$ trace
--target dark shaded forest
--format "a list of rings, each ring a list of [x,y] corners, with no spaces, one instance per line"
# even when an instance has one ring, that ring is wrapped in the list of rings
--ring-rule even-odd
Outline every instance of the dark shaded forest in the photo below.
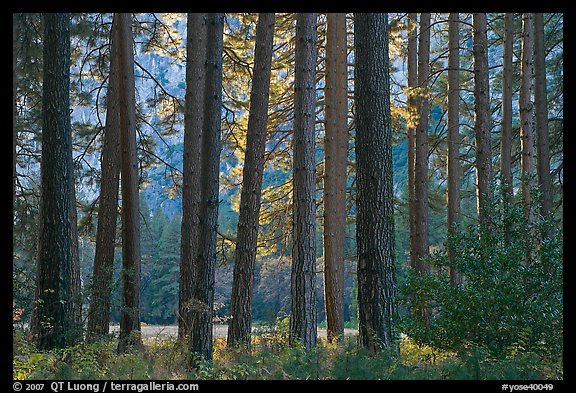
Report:
[[[161,379],[382,379],[563,380],[563,77],[564,13],[13,13],[13,379]],[[151,328],[171,333],[150,335]]]

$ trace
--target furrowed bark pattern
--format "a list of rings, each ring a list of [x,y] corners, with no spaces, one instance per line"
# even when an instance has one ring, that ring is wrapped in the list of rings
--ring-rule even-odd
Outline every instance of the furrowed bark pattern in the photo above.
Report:
[[[514,13],[506,13],[504,17],[504,41],[503,60],[502,83],[502,123],[500,153],[500,165],[502,189],[502,195],[504,204],[508,206],[513,202],[512,166],[511,165],[512,160],[511,155],[513,134],[512,125],[512,117],[513,71],[512,67],[513,55],[514,23]]]
[[[474,67],[474,111],[475,115],[474,126],[476,153],[477,208],[479,221],[488,221],[489,209],[488,202],[491,198],[492,194],[491,189],[492,173],[491,150],[491,116],[489,104],[488,48],[487,39],[487,22],[485,13],[473,13],[473,45]]]
[[[387,14],[360,14],[356,14],[354,23],[356,63],[355,72],[356,132],[357,192],[358,302],[359,328],[359,342],[372,353],[386,348],[396,352],[393,323],[396,312],[396,277],[394,255],[394,230],[393,207],[390,100],[389,94]]]
[[[428,161],[429,147],[428,138],[429,110],[430,106],[429,99],[428,83],[430,64],[430,13],[420,13],[420,26],[418,46],[418,87],[419,91],[418,104],[418,124],[415,131],[415,157],[414,190],[415,249],[414,264],[417,275],[430,269],[423,260],[428,254],[429,243],[428,238]]]
[[[205,80],[201,170],[201,193],[198,252],[191,291],[192,295],[190,335],[190,351],[200,355],[205,359],[212,360],[212,336],[214,296],[214,288],[216,256],[216,243],[219,194],[219,173],[221,142],[222,77],[223,30],[224,24],[224,13],[212,13],[207,16],[206,80]]]
[[[118,38],[119,62],[119,97],[120,119],[121,170],[122,220],[122,287],[120,321],[120,335],[118,347],[118,352],[122,353],[134,348],[138,348],[142,346],[141,338],[138,333],[140,329],[140,279],[141,275],[140,252],[139,199],[138,185],[139,181],[136,138],[136,113],[133,42],[131,25],[132,21],[130,13],[117,13],[119,33]]]
[[[227,342],[230,347],[237,342],[250,345],[252,318],[252,295],[258,233],[259,218],[266,140],[267,120],[275,17],[273,13],[260,13],[257,26],[252,85],[250,100],[250,107],[240,204],[233,282],[231,300],[231,319],[229,323]]]
[[[348,146],[347,111],[347,62],[346,17],[345,13],[327,13],[326,65],[325,88],[325,123],[324,208],[324,251],[325,303],[328,341],[333,341],[344,334],[344,253],[346,218],[346,165]]]
[[[540,213],[542,217],[546,217],[552,210],[552,182],[550,172],[550,152],[548,122],[548,105],[547,92],[546,69],[546,54],[544,30],[544,18],[542,13],[533,13],[534,23],[534,96],[535,118],[537,164],[538,179],[540,190],[542,195],[541,200]]]
[[[418,42],[417,13],[408,13],[408,19],[407,68],[408,76],[407,80],[408,88],[407,108],[408,112],[407,139],[408,145],[407,154],[408,162],[409,216],[410,244],[410,265],[412,269],[416,269],[416,256],[417,254],[415,240],[416,242],[415,213],[415,170],[415,137],[416,127],[418,123],[418,99],[417,95],[418,75],[418,70],[417,66],[418,60],[418,55],[417,50]]]
[[[459,126],[459,104],[460,100],[459,91],[459,70],[460,66],[459,53],[459,13],[450,13],[449,18],[449,46],[448,69],[448,161],[447,166],[448,180],[447,203],[447,225],[449,230],[459,223],[460,219],[460,181],[461,173],[459,154],[460,143]],[[450,270],[450,281],[454,284],[458,284],[462,281],[459,271],[451,265]],[[448,255],[451,262],[455,259],[452,250],[448,250]]]
[[[294,183],[293,200],[293,238],[291,284],[291,311],[289,340],[292,345],[299,339],[307,350],[316,346],[317,340],[315,291],[316,258],[315,223],[316,216],[315,211],[315,106],[316,102],[315,89],[317,22],[315,13],[301,13],[297,15],[296,35],[294,111],[295,115],[293,142],[294,149],[293,168]]]
[[[534,108],[531,97],[532,95],[532,85],[534,42],[533,13],[524,13],[522,16],[522,44],[521,67],[521,75],[519,99],[520,125],[521,150],[522,186],[522,199],[526,220],[530,226],[534,221],[534,208],[531,194],[534,182],[534,134],[532,121]]]
[[[202,134],[204,112],[204,103],[207,26],[206,22],[207,14],[201,13],[188,13],[187,40],[186,89],[185,108],[182,204],[181,247],[179,299],[179,339],[183,340],[189,337],[191,320],[190,310],[192,306],[192,287],[194,280],[194,271],[199,244],[199,220],[201,196],[200,176],[201,172]]]
[[[93,338],[109,333],[110,308],[112,289],[112,278],[114,267],[114,259],[116,226],[118,211],[118,200],[120,165],[120,136],[119,131],[120,121],[118,87],[118,58],[119,54],[117,45],[118,35],[118,23],[114,19],[111,36],[111,56],[107,98],[107,110],[101,161],[101,183],[99,199],[98,219],[94,263],[94,271],[90,306],[88,314],[88,337]]]
[[[73,287],[78,284],[76,268],[73,238],[76,226],[72,221],[77,216],[70,210],[75,208],[72,157],[72,141],[70,119],[69,79],[70,61],[70,14],[55,13],[44,15],[45,26],[43,55],[44,59],[42,109],[41,207],[39,249],[37,267],[35,307],[31,324],[31,334],[40,349],[61,348],[75,344],[81,337],[79,326],[79,310],[76,309],[78,288]]]

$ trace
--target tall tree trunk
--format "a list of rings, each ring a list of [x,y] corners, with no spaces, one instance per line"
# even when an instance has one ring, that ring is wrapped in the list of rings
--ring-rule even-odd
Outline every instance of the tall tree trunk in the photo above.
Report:
[[[118,21],[114,16],[111,33],[110,52],[110,66],[108,88],[106,100],[107,110],[101,161],[101,183],[99,200],[98,217],[91,298],[88,316],[88,322],[87,333],[89,338],[96,338],[109,333],[110,312],[113,274],[114,266],[115,241],[118,205],[118,198],[120,167],[120,124],[118,78]]]
[[[491,198],[492,165],[491,160],[491,139],[490,135],[491,127],[491,116],[489,104],[489,86],[488,63],[487,30],[487,24],[486,13],[473,13],[473,46],[474,68],[474,86],[475,120],[474,127],[476,150],[476,166],[477,200],[478,217],[480,222],[489,222],[490,208],[488,202]]]
[[[357,226],[359,343],[373,353],[386,348],[397,353],[396,336],[393,322],[396,312],[396,280],[394,254],[394,236],[391,134],[389,70],[388,49],[388,15],[384,13],[357,13],[354,23],[356,67],[355,71],[356,133],[357,185]]]
[[[228,346],[232,346],[236,343],[242,343],[250,346],[252,318],[252,300],[254,272],[256,259],[259,219],[266,138],[269,96],[275,17],[274,13],[260,13],[256,30],[256,41],[254,53],[254,64],[246,145],[241,193],[233,282],[231,300],[231,318],[229,323],[227,341]]]
[[[408,109],[407,134],[408,149],[407,153],[408,157],[408,199],[410,242],[410,265],[412,269],[416,269],[416,257],[417,253],[416,249],[415,204],[415,137],[416,129],[418,122],[418,92],[417,88],[418,82],[418,54],[417,50],[418,34],[418,30],[417,13],[408,13],[408,38],[407,59],[408,79],[407,77],[408,93],[407,103]]]
[[[291,282],[291,309],[289,343],[293,344],[299,339],[307,350],[316,346],[317,340],[315,291],[316,258],[315,225],[315,109],[316,100],[315,91],[317,27],[316,13],[299,13],[297,17],[296,30],[294,97],[294,127],[293,144],[294,148],[293,169],[294,184],[293,197],[293,240]]]
[[[118,69],[119,73],[120,143],[121,148],[122,208],[122,291],[120,321],[120,339],[117,352],[122,353],[134,348],[138,349],[142,345],[140,336],[133,331],[140,332],[140,279],[141,275],[140,256],[139,200],[138,183],[138,166],[136,144],[135,82],[134,77],[134,63],[133,42],[131,26],[131,13],[117,13],[117,17],[119,33],[117,42],[119,53]]]
[[[534,13],[534,90],[534,96],[537,160],[537,168],[539,184],[542,197],[541,202],[540,211],[541,217],[547,217],[552,210],[552,188],[550,170],[550,151],[548,129],[548,106],[547,93],[546,70],[546,55],[544,33],[544,28],[543,13]]]
[[[325,125],[324,222],[323,232],[324,238],[324,275],[325,303],[327,327],[327,338],[331,342],[343,336],[344,332],[344,254],[346,215],[346,166],[348,143],[347,114],[347,54],[346,13],[327,13],[327,20],[325,94]]]
[[[418,76],[419,98],[418,102],[419,106],[418,117],[419,119],[415,135],[415,175],[414,179],[415,199],[415,241],[416,249],[415,262],[416,272],[421,273],[429,270],[423,259],[428,255],[428,157],[429,150],[428,139],[429,109],[429,93],[428,89],[430,50],[430,25],[431,13],[421,13],[420,18],[420,29],[418,47]]]
[[[459,45],[459,13],[450,13],[449,18],[449,31],[448,84],[448,152],[447,168],[448,178],[447,203],[447,222],[448,230],[452,230],[460,223],[460,191],[461,171],[459,157],[460,142],[459,127],[459,103],[460,99],[459,90],[459,70],[460,66]],[[461,284],[461,273],[451,264],[450,269],[450,282],[453,284]],[[448,255],[450,262],[454,261],[453,251],[449,250]]]
[[[69,105],[70,37],[70,14],[55,13],[44,15],[45,28],[43,46],[44,66],[42,108],[43,131],[42,136],[41,185],[41,212],[36,294],[34,315],[32,320],[31,333],[40,349],[62,348],[76,343],[82,337],[78,327],[74,282],[74,259],[72,239],[73,229],[71,208],[75,203],[71,191],[73,186],[72,145]]]
[[[190,334],[190,351],[198,354],[208,360],[212,360],[212,337],[215,269],[216,259],[216,243],[219,195],[219,172],[221,141],[222,80],[223,29],[224,23],[224,13],[213,13],[207,15],[206,66],[202,146],[201,169],[201,192],[199,245],[197,259],[197,264],[194,269],[194,281],[191,288],[192,298]]]
[[[17,174],[16,170],[17,164],[17,124],[16,126],[18,110],[17,109],[17,60],[19,41],[19,25],[18,14],[14,13],[12,18],[13,26],[13,144],[12,148],[13,156],[13,172],[12,170],[13,178],[12,185],[13,189],[12,196],[13,196],[12,203],[13,208],[16,200],[16,192]]]
[[[534,212],[531,192],[533,187],[534,163],[534,143],[532,118],[533,114],[533,105],[531,100],[532,86],[534,42],[533,13],[524,13],[522,16],[522,44],[521,67],[521,78],[519,100],[520,123],[521,149],[522,153],[521,157],[522,177],[522,198],[525,217],[530,226],[534,221]]]
[[[512,98],[513,68],[512,70],[513,54],[514,26],[514,13],[506,13],[504,23],[504,45],[503,60],[502,83],[502,124],[500,154],[500,164],[502,195],[504,206],[510,206],[513,201],[513,181],[511,163],[511,149],[513,136],[512,131]]]
[[[188,13],[187,38],[186,89],[185,106],[184,143],[183,170],[182,209],[180,271],[179,302],[179,339],[183,340],[189,337],[191,320],[190,312],[192,296],[192,287],[194,279],[194,269],[198,252],[200,223],[199,219],[201,198],[200,186],[202,135],[204,112],[204,100],[207,27],[206,23],[207,13]]]
[[[64,285],[70,287],[70,301],[68,305],[69,309],[71,324],[68,328],[68,333],[80,341],[83,336],[82,305],[81,285],[80,260],[78,241],[77,213],[76,206],[76,197],[74,168],[72,154],[69,154],[69,165],[72,170],[72,180],[70,183],[70,195],[69,202],[70,206],[69,210],[70,214],[70,241],[72,258],[70,265],[65,265],[65,269],[64,276],[65,280],[71,280]]]

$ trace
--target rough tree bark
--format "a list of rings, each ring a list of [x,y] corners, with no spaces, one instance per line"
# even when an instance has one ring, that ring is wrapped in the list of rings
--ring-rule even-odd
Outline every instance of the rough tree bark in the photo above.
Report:
[[[316,252],[315,231],[315,127],[315,106],[316,102],[315,89],[317,28],[316,13],[299,13],[297,17],[296,30],[294,97],[294,111],[295,115],[293,141],[294,156],[293,161],[293,238],[291,284],[291,309],[289,341],[291,345],[300,340],[307,350],[317,345],[317,338],[315,288]]]
[[[324,225],[323,229],[324,243],[324,274],[325,304],[327,328],[327,337],[330,342],[342,337],[344,333],[344,253],[346,218],[346,165],[348,145],[347,110],[347,54],[346,13],[327,13],[325,96],[325,135],[324,196]]]
[[[204,112],[205,67],[206,57],[206,40],[207,28],[206,21],[207,13],[189,13],[187,23],[187,49],[184,133],[183,175],[180,272],[178,333],[180,341],[188,338],[191,321],[190,311],[192,296],[192,287],[194,279],[194,270],[199,244],[199,210],[201,198],[200,188],[202,133]]]
[[[232,346],[238,342],[250,346],[252,318],[252,296],[258,234],[259,218],[265,152],[269,95],[275,17],[274,13],[260,13],[256,30],[256,40],[254,54],[254,64],[246,146],[241,193],[235,260],[231,300],[231,317],[228,328],[227,345]]]
[[[213,352],[212,337],[215,269],[216,259],[216,244],[219,195],[219,172],[221,140],[222,80],[223,30],[224,22],[224,13],[212,13],[207,15],[206,68],[204,98],[204,108],[201,167],[201,200],[199,212],[199,245],[191,292],[192,296],[190,314],[190,352],[196,353],[205,359],[211,361]]]
[[[120,121],[118,87],[118,58],[119,54],[117,45],[118,35],[118,24],[115,17],[112,25],[110,49],[110,66],[108,88],[106,99],[107,110],[101,159],[101,182],[99,202],[92,288],[90,305],[88,315],[87,334],[89,338],[95,338],[109,333],[110,310],[112,287],[112,278],[114,267],[114,261],[116,226],[118,213],[118,198],[120,167]]]
[[[76,226],[72,221],[75,217],[71,210],[75,205],[73,189],[72,145],[69,92],[70,48],[70,14],[62,13],[44,14],[43,70],[42,127],[41,191],[39,252],[37,266],[35,307],[31,325],[31,334],[40,349],[61,348],[75,344],[83,336],[79,328],[77,296],[79,289],[73,286],[78,285],[74,251],[73,236]]]
[[[474,88],[475,118],[474,127],[476,150],[476,165],[477,203],[478,217],[480,222],[489,222],[490,209],[488,203],[492,196],[491,189],[492,174],[491,151],[491,139],[490,135],[491,127],[491,114],[489,104],[488,48],[487,43],[487,24],[486,13],[473,13],[473,46],[474,68]]]
[[[534,221],[534,211],[531,192],[533,187],[534,179],[534,142],[532,118],[533,116],[533,106],[531,98],[532,90],[533,59],[534,49],[534,38],[533,13],[522,13],[522,43],[521,66],[521,74],[519,100],[520,124],[520,134],[521,140],[522,196],[523,206],[527,222],[530,226]]]
[[[408,93],[407,103],[408,109],[407,134],[408,147],[407,151],[408,159],[408,187],[409,191],[408,200],[409,220],[410,242],[410,265],[412,269],[416,269],[415,259],[417,254],[415,241],[416,239],[415,230],[415,182],[414,178],[415,162],[415,137],[416,127],[418,123],[418,92],[417,88],[418,82],[418,54],[417,50],[418,36],[418,30],[417,13],[408,13],[408,36],[407,59],[408,79],[407,77]]]
[[[447,193],[447,222],[448,230],[452,229],[460,223],[460,191],[461,173],[459,154],[460,145],[459,124],[459,78],[460,59],[459,52],[459,13],[450,13],[449,17],[448,70],[448,148],[447,171],[448,180]],[[461,276],[459,271],[455,267],[450,266],[449,274],[451,283],[456,285],[461,283]],[[454,260],[453,250],[448,250],[448,256],[450,261]]]
[[[415,132],[415,153],[414,192],[415,250],[414,266],[417,274],[423,273],[429,269],[424,260],[428,253],[429,244],[428,239],[428,156],[429,152],[428,137],[429,113],[429,96],[428,87],[429,83],[430,39],[430,13],[420,13],[420,27],[418,47],[418,87],[419,91],[418,104],[418,123]]]
[[[396,282],[394,250],[393,187],[392,178],[391,131],[388,46],[388,15],[384,13],[357,13],[355,17],[354,25],[356,62],[355,69],[356,133],[357,183],[357,226],[359,343],[372,353],[385,349],[398,352],[393,324],[396,311]]]
[[[546,73],[546,50],[545,45],[543,13],[533,13],[534,23],[534,95],[535,119],[537,163],[538,180],[541,194],[540,216],[547,217],[552,210],[552,187],[550,171],[550,153],[548,123],[548,107]]]
[[[501,182],[503,202],[505,206],[510,206],[513,201],[513,182],[511,163],[511,149],[513,136],[512,131],[512,97],[513,91],[512,87],[513,79],[513,68],[512,70],[513,54],[514,26],[514,13],[506,13],[504,18],[504,33],[503,37],[504,43],[502,81],[502,123],[500,153],[500,162]]]
[[[12,21],[13,21],[13,144],[12,148],[13,156],[13,162],[12,160],[13,168],[12,174],[13,176],[12,185],[13,191],[12,193],[13,199],[12,198],[13,207],[16,200],[16,190],[17,174],[16,170],[17,164],[17,128],[16,124],[18,111],[17,110],[17,58],[19,41],[19,25],[18,14],[14,13]]]
[[[131,26],[131,13],[118,13],[116,17],[118,22],[118,44],[119,58],[118,62],[120,127],[122,203],[122,287],[120,321],[120,335],[118,347],[118,352],[123,353],[131,349],[140,349],[142,345],[140,334],[132,332],[140,332],[140,279],[141,275],[140,256],[139,199],[138,185],[139,181],[136,145],[136,120],[133,40]]]

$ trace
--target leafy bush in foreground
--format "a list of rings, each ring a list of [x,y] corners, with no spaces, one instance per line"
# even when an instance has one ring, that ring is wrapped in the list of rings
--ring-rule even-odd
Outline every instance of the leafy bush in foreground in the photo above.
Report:
[[[521,207],[513,206],[507,209],[496,203],[493,207],[492,221],[450,233],[444,250],[435,252],[427,261],[433,268],[430,273],[417,276],[411,273],[403,290],[403,302],[411,304],[413,298],[426,299],[418,306],[429,308],[429,321],[408,317],[403,321],[403,330],[418,343],[427,344],[440,349],[463,353],[475,348],[487,351],[489,356],[501,359],[523,353],[534,353],[542,357],[553,358],[561,355],[563,350],[563,333],[562,238],[559,230],[555,230],[548,220],[540,220],[532,226],[526,225]],[[461,285],[451,285],[447,269],[451,267],[458,269],[464,278]],[[448,250],[454,253],[453,263],[448,259]],[[419,296],[413,297],[413,288],[417,288]]]

